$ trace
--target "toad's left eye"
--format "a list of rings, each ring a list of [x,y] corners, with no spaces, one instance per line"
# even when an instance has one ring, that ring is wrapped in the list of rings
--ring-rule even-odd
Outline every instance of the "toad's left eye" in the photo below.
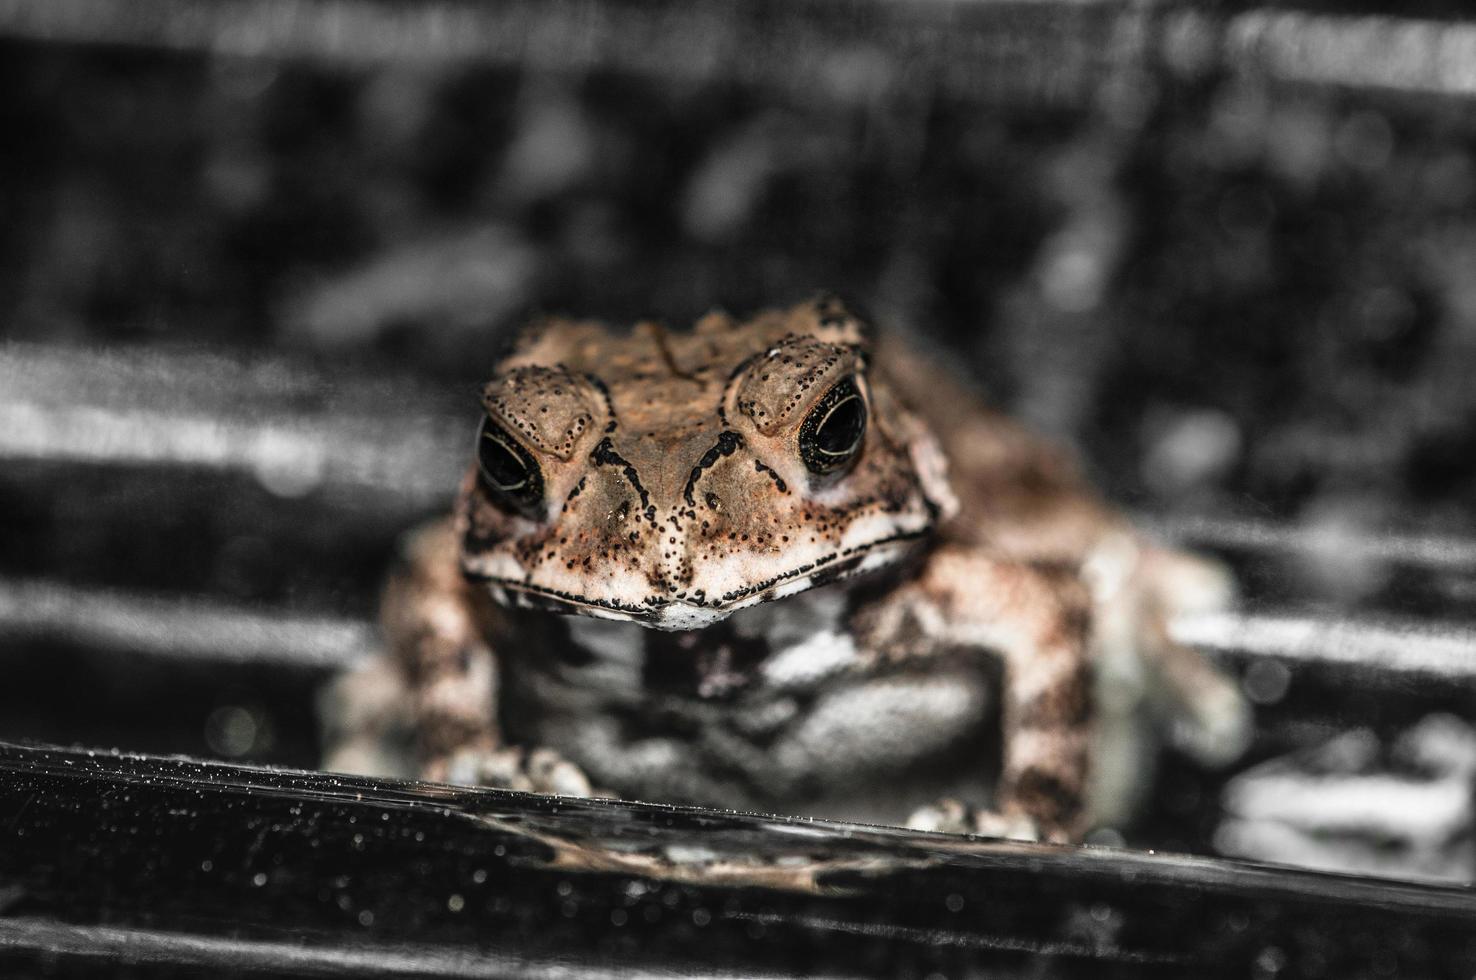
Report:
[[[858,455],[862,445],[867,423],[867,407],[855,380],[852,376],[840,381],[823,396],[803,422],[799,435],[799,447],[802,459],[808,469],[818,475],[835,473],[850,465]]]

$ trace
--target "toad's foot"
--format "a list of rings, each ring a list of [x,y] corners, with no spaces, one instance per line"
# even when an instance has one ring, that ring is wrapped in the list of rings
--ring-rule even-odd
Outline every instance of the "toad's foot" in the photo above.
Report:
[[[455,751],[427,765],[424,771],[425,778],[437,781],[563,796],[583,797],[606,796],[610,794],[594,791],[584,771],[552,749],[542,748],[527,750],[517,747],[470,747]]]
[[[947,798],[915,810],[906,823],[909,829],[947,833],[976,835],[1002,839],[1036,842],[1045,839],[1065,839],[1064,834],[1042,834],[1035,821],[1025,814],[983,810],[966,805],[955,799]]]
[[[411,721],[403,679],[388,657],[376,655],[333,680],[320,691],[317,700],[324,741],[323,768],[330,771],[386,778],[412,778],[418,769],[412,748]]]

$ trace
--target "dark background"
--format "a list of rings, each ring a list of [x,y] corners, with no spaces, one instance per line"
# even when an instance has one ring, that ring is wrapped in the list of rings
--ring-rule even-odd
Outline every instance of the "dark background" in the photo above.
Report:
[[[444,506],[474,421],[472,393],[512,328],[537,311],[684,325],[715,305],[740,314],[835,289],[887,326],[941,347],[1004,406],[1078,448],[1099,485],[1126,509],[1237,567],[1250,608],[1357,625],[1375,619],[1467,637],[1476,608],[1476,274],[1476,91],[1455,67],[1474,46],[1454,4],[1080,4],[810,3],[773,5],[262,3],[66,3],[9,6],[0,29],[0,345],[15,389],[0,402],[63,414],[75,404],[160,419],[301,420],[344,457],[430,460],[410,476],[284,481],[232,461],[138,460],[76,434],[18,420],[0,456],[0,585],[41,583],[65,596],[150,597],[189,620],[197,606],[359,623],[371,617],[396,535]],[[311,697],[326,671],[281,652],[222,658],[209,629],[173,644],[88,629],[94,613],[72,602],[34,615],[0,601],[0,735],[311,766],[317,755]],[[1276,663],[1251,762],[1361,729],[1387,741],[1437,709],[1476,720],[1469,673],[1435,677],[1401,671],[1398,646],[1350,666],[1229,649],[1232,669]],[[1173,759],[1134,843],[1210,851],[1222,778]]]
[[[478,378],[511,328],[535,310],[684,324],[716,305],[743,312],[831,289],[958,350],[996,397],[1039,425],[1074,438],[1118,497],[1155,510],[1189,508],[1293,518],[1319,512],[1347,513],[1359,523],[1458,533],[1470,526],[1476,491],[1469,368],[1474,350],[1472,105],[1464,98],[1286,83],[1211,62],[1177,71],[1170,39],[1103,60],[1075,92],[1049,87],[1054,38],[1039,37],[1038,91],[947,83],[887,52],[884,35],[833,53],[828,91],[722,77],[652,77],[657,72],[471,64],[346,64],[332,58],[244,58],[143,48],[2,42],[0,312],[7,338],[70,342],[213,344],[414,370],[457,383]],[[1168,433],[1197,419],[1221,433],[1226,448],[1193,474],[1150,463]],[[886,5],[808,4],[845,28]],[[1040,28],[1005,22],[975,28],[1032,37]],[[1167,32],[1162,18],[1141,17],[1140,32]]]

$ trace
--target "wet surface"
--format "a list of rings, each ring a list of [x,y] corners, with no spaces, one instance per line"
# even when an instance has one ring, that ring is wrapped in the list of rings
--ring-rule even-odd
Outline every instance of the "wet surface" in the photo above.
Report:
[[[203,764],[186,760],[0,746],[0,957],[11,969],[69,976],[106,957],[116,975],[184,975],[205,965],[242,974],[309,972],[321,975],[527,976],[578,975],[915,976],[998,969],[1062,976],[1250,976],[1278,963],[1306,976],[1458,974],[1476,968],[1476,894],[1467,889],[1399,885],[1168,855],[1000,843],[817,822]]]

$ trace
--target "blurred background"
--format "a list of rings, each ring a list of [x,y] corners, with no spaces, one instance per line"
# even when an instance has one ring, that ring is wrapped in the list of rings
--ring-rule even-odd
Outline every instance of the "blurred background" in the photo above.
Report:
[[[1476,735],[1476,33],[1457,4],[887,0],[750,3],[317,0],[9,0],[0,3],[0,654],[0,737],[312,767],[318,756],[313,694],[329,673],[372,651],[378,587],[399,533],[447,507],[476,425],[475,388],[513,328],[538,311],[682,326],[715,306],[741,314],[831,289],[964,366],[1000,405],[1076,447],[1104,492],[1159,534],[1224,558],[1246,593],[1241,611],[1176,626],[1239,676],[1258,713],[1256,745],[1230,772],[1209,773],[1170,753],[1142,819],[1103,841],[1413,876],[1471,878]]]

